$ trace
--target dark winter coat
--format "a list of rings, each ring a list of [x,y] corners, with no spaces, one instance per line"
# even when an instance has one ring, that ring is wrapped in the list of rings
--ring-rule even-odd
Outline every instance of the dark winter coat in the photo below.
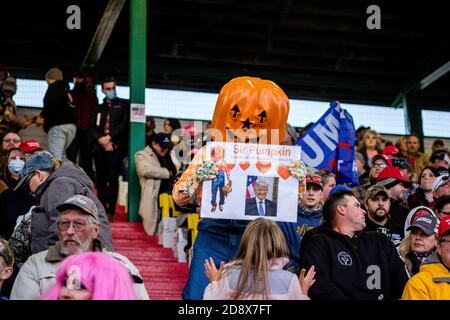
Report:
[[[80,169],[71,164],[67,164],[55,170],[37,190],[36,195],[39,200],[39,205],[33,210],[32,215],[31,229],[32,235],[31,249],[33,254],[46,250],[58,241],[58,236],[57,221],[59,214],[56,207],[70,197],[77,194],[85,195],[93,200],[97,207],[101,226],[101,230],[98,237],[111,252],[113,249],[111,232],[108,220],[103,206],[93,192],[93,181]]]
[[[351,238],[333,230],[326,226],[321,226],[306,233],[301,246],[301,268],[308,270],[314,264],[316,272],[316,281],[309,291],[309,298],[327,300],[331,299],[372,300],[397,299],[401,297],[404,287],[408,279],[408,275],[403,261],[399,256],[396,249],[392,243],[385,235],[375,232],[360,232]]]

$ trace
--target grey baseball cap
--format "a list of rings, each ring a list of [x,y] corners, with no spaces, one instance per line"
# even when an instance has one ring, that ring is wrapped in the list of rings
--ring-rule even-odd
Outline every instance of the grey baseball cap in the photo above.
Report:
[[[93,200],[88,197],[81,195],[74,195],[69,198],[62,203],[57,206],[56,209],[61,213],[65,211],[66,210],[73,208],[77,208],[84,212],[85,213],[90,215],[97,221],[99,221],[99,217],[97,208]]]
[[[438,222],[437,218],[430,214],[425,214],[416,218],[409,228],[407,228],[407,231],[409,231],[413,228],[416,227],[423,231],[427,236],[430,236],[435,233]]]

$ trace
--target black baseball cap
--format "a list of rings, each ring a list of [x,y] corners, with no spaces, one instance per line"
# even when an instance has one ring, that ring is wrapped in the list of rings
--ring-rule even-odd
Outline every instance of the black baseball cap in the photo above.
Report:
[[[168,149],[171,145],[170,135],[169,135],[165,133],[158,133],[153,137],[153,141],[159,144],[162,149]]]

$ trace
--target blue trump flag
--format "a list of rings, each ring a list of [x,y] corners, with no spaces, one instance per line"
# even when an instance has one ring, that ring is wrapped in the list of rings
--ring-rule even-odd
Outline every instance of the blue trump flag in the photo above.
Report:
[[[320,170],[327,169],[336,174],[336,178],[337,184],[344,184],[352,186],[358,185],[358,176],[354,159],[355,129],[352,116],[344,109],[342,109],[339,102],[335,101],[330,103],[330,107],[325,113],[295,144],[301,146],[301,158],[307,166],[313,167]]]

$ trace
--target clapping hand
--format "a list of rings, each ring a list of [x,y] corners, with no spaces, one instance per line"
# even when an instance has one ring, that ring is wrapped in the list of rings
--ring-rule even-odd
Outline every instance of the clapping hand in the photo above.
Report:
[[[310,287],[314,284],[316,280],[314,278],[316,273],[315,271],[315,267],[311,266],[307,273],[305,269],[302,269],[300,273],[299,280],[301,288],[302,294],[306,296]],[[306,272],[306,277],[305,275]]]
[[[214,261],[212,257],[210,257],[208,261],[208,259],[205,259],[205,273],[208,279],[213,283],[217,282],[221,273],[222,273],[224,264],[224,261],[221,262],[220,265],[219,269],[216,268]]]

